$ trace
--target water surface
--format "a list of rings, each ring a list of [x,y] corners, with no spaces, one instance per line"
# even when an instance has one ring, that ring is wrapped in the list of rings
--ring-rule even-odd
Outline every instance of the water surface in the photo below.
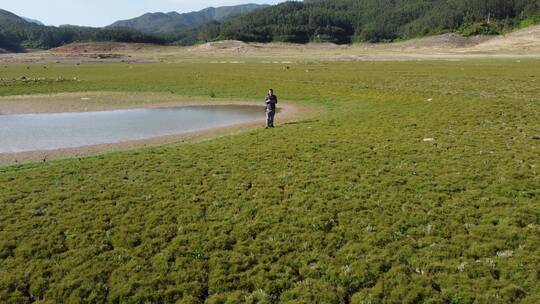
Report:
[[[261,107],[249,106],[189,106],[185,107],[137,109],[90,112],[64,113],[30,114],[0,115],[0,153],[11,153],[40,150],[48,150],[114,143],[169,135],[186,133],[248,122],[264,117],[264,111]]]

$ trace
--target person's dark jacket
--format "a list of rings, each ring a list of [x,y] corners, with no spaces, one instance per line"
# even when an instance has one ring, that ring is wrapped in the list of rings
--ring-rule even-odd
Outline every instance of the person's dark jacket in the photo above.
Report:
[[[266,107],[266,111],[269,112],[275,112],[276,108],[276,104],[278,103],[278,99],[276,95],[267,95],[265,99]]]

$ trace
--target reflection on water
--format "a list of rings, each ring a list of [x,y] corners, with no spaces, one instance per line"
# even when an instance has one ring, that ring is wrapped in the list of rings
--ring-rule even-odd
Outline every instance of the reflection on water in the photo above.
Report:
[[[117,110],[112,111],[42,114],[0,115],[0,153],[10,153],[27,151],[56,149],[121,142],[191,132],[252,121],[265,116],[261,107],[247,106],[190,106],[186,107],[143,109]]]

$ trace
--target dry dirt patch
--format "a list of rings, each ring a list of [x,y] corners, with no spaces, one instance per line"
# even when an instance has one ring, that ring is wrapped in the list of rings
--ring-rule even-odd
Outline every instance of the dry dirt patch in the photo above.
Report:
[[[248,43],[232,40],[213,42],[195,46],[187,47],[123,43],[77,43],[46,51],[31,52],[24,54],[0,54],[0,63],[27,62],[205,62],[211,61],[226,62],[234,61],[251,62],[273,62],[289,61],[293,62],[320,61],[348,61],[361,60],[374,61],[383,60],[387,61],[410,60],[435,60],[478,58],[540,58],[540,26],[533,26],[501,36],[482,36],[466,37],[453,33],[415,39],[393,43],[361,43],[349,45],[337,45],[329,43],[310,43],[305,45],[285,43]]]

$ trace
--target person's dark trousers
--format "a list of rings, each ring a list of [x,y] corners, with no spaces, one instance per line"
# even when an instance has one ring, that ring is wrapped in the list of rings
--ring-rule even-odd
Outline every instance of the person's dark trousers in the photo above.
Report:
[[[266,114],[266,127],[271,128],[275,127],[274,126],[274,123],[275,111],[267,111]]]

